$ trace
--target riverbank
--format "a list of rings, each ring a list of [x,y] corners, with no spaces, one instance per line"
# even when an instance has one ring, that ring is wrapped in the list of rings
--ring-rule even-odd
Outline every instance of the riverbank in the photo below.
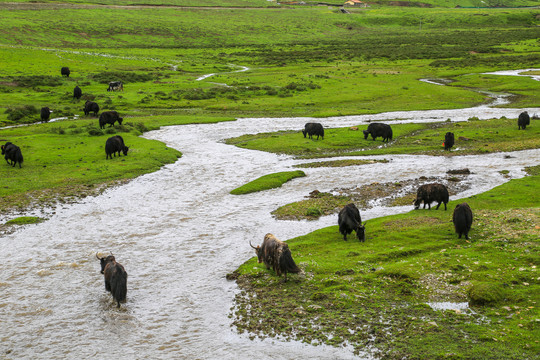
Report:
[[[300,340],[312,344],[346,345],[354,347],[355,351],[367,351],[380,359],[424,358],[534,359],[540,350],[538,323],[539,319],[540,283],[537,272],[540,228],[540,209],[536,198],[540,187],[540,175],[532,175],[524,178],[513,180],[485,193],[449,203],[448,210],[417,210],[404,214],[371,219],[366,226],[366,242],[344,241],[335,225],[287,241],[293,257],[302,270],[301,275],[290,275],[287,284],[252,258],[231,275],[243,291],[236,296],[233,321],[239,333],[246,332],[252,336]],[[456,204],[467,201],[473,210],[474,218],[470,240],[458,239],[451,222],[452,211]],[[538,173],[538,166],[530,171]]]

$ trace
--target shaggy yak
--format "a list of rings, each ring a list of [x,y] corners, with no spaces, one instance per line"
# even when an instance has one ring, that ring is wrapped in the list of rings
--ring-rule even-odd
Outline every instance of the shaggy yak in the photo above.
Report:
[[[107,139],[105,147],[106,157],[106,159],[112,159],[113,155],[116,157],[116,153],[118,153],[119,158],[120,157],[122,152],[126,157],[129,149],[129,147],[125,146],[123,138],[119,135],[117,135]]]
[[[10,142],[5,143],[7,144],[1,146],[1,154],[5,156],[4,157],[9,166],[11,164],[14,168],[16,164],[18,161],[20,169],[23,161],[23,158],[21,150],[18,146],[15,145]]]
[[[259,264],[263,262],[268,270],[271,266],[278,277],[284,274],[284,282],[287,282],[287,273],[297,273],[302,272],[295,263],[292,257],[292,255],[287,243],[279,240],[272,234],[269,233],[265,235],[262,246],[253,246],[250,241],[250,246],[255,250]]]
[[[445,135],[444,145],[444,149],[446,150],[450,150],[453,147],[454,143],[454,134],[451,132],[447,132]]]
[[[459,236],[460,239],[463,234],[467,240],[469,239],[468,234],[471,228],[473,217],[472,211],[470,207],[467,203],[463,203],[457,205],[454,210],[453,215],[453,222],[455,231]]]
[[[111,255],[101,258],[96,254],[97,259],[100,260],[101,268],[101,273],[104,274],[105,286],[106,290],[110,292],[117,303],[117,307],[120,308],[120,302],[126,301],[127,287],[127,279],[128,275],[123,266],[115,261],[115,257]]]
[[[389,125],[382,123],[372,123],[368,126],[367,130],[363,130],[364,135],[364,139],[368,140],[367,139],[370,134],[371,134],[373,140],[374,140],[378,137],[382,137],[383,138],[383,142],[387,142],[390,140],[392,140],[393,134],[391,127]]]
[[[431,210],[431,202],[438,202],[436,209],[438,209],[442,202],[443,204],[444,202],[445,210],[447,210],[447,204],[449,200],[449,195],[446,186],[436,183],[426,184],[420,186],[417,191],[417,195],[416,199],[414,203],[415,209],[419,209],[420,203],[424,202],[423,208],[425,209],[426,203]]]
[[[359,241],[364,242],[365,240],[365,227],[362,223],[360,214],[358,209],[353,203],[349,203],[338,213],[338,218],[339,232],[343,235],[345,242],[347,239],[347,235],[351,233],[354,230]]]
[[[317,140],[319,139],[319,135],[323,140],[324,138],[324,129],[321,123],[306,123],[305,126],[304,130],[302,130],[302,132],[304,136],[305,139],[307,134],[310,139],[315,135],[317,136]]]
[[[518,129],[526,129],[526,126],[530,125],[530,117],[527,111],[521,112],[518,118]]]
[[[49,108],[47,107],[42,107],[41,110],[40,115],[42,123],[43,122],[47,122],[49,119],[51,112]]]

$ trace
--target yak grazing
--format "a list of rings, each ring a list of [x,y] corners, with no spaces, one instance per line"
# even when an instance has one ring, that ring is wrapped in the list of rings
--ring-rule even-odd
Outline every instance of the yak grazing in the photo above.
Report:
[[[106,290],[112,294],[113,298],[117,303],[117,307],[120,308],[120,302],[126,301],[127,289],[127,279],[128,275],[123,266],[119,263],[115,261],[115,258],[112,254],[101,258],[96,254],[96,257],[100,260],[101,268],[101,273],[104,274],[105,286]]]
[[[373,140],[374,140],[378,137],[382,137],[383,138],[383,142],[387,142],[392,139],[393,135],[392,129],[391,129],[390,125],[382,123],[371,123],[370,125],[369,123],[367,130],[363,130],[364,135],[364,139],[368,140],[367,139],[370,134],[371,134]]]
[[[453,146],[454,144],[454,133],[450,132],[447,132],[445,135],[444,145],[444,149],[449,151]]]
[[[526,129],[526,126],[530,125],[530,117],[527,111],[521,112],[518,118],[518,129]]]
[[[302,132],[304,136],[305,139],[307,134],[310,140],[311,139],[312,139],[315,134],[317,137],[317,141],[321,136],[321,139],[324,139],[324,129],[321,123],[306,123],[305,126],[304,130],[302,130]]]
[[[61,70],[61,75],[64,76],[69,77],[70,73],[70,71],[69,67],[62,67]]]
[[[273,234],[269,233],[265,235],[262,246],[253,246],[250,241],[250,246],[255,249],[259,263],[263,262],[268,270],[271,266],[278,277],[284,274],[284,282],[287,282],[287,273],[297,273],[302,272],[295,263],[290,250],[288,244],[278,239]]]
[[[99,111],[99,106],[97,103],[90,101],[86,101],[85,105],[84,106],[84,111],[85,115],[89,115],[90,112],[93,112],[96,117]]]
[[[419,209],[420,203],[424,202],[423,208],[425,209],[427,203],[429,209],[431,209],[431,202],[438,202],[436,209],[438,209],[442,202],[443,204],[444,202],[445,210],[447,210],[447,204],[449,200],[449,194],[447,189],[444,185],[437,183],[433,183],[429,184],[425,184],[420,186],[417,191],[417,195],[416,199],[414,203],[415,209]]]
[[[79,100],[82,96],[82,91],[80,87],[76,85],[73,91],[73,98]]]
[[[345,242],[347,239],[347,235],[351,233],[354,230],[359,241],[364,242],[365,240],[365,227],[362,223],[360,214],[358,209],[353,203],[349,203],[338,213],[338,218],[339,232],[343,235]]]
[[[108,124],[111,126],[114,126],[114,123],[117,122],[121,125],[124,119],[120,117],[117,111],[105,111],[100,114],[99,119],[99,125],[101,129],[104,129],[105,125]]]
[[[129,149],[129,147],[125,146],[123,138],[119,135],[115,135],[107,139],[105,146],[106,158],[107,159],[112,159],[113,155],[116,157],[117,152],[120,157],[122,152],[126,157]]]
[[[468,234],[471,228],[473,220],[473,216],[472,211],[470,207],[467,203],[461,203],[463,204],[458,204],[454,210],[453,215],[453,222],[455,231],[459,236],[460,239],[463,234],[466,240],[469,240]]]
[[[23,158],[21,150],[18,146],[15,145],[10,142],[5,143],[7,144],[1,146],[1,154],[5,156],[4,157],[7,163],[12,166],[15,167],[15,166],[18,161],[20,169],[23,161]]]

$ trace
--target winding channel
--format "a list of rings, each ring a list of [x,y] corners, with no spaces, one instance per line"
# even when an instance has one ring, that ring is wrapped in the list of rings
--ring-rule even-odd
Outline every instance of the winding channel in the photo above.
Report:
[[[313,190],[328,191],[335,188],[429,176],[444,176],[448,169],[470,168],[470,189],[453,198],[460,198],[483,192],[514,178],[524,177],[523,167],[540,164],[540,149],[475,156],[435,157],[431,156],[385,155],[391,162],[353,167],[305,169],[307,176],[287,183],[282,188],[241,196],[229,195],[230,190],[261,175],[291,169],[292,165],[305,161],[286,156],[237,148],[223,143],[223,139],[248,133],[300,129],[309,118],[245,119],[225,123],[172,126],[145,134],[183,152],[182,158],[154,173],[142,176],[123,186],[111,189],[99,196],[59,208],[43,223],[27,226],[0,239],[3,260],[0,269],[0,358],[81,359],[105,355],[118,359],[344,359],[355,358],[350,349],[308,345],[271,339],[255,340],[235,332],[228,317],[237,289],[235,283],[226,280],[224,276],[254,255],[247,242],[259,243],[268,231],[285,240],[336,223],[336,216],[324,217],[317,221],[277,221],[269,213],[279,206],[301,199]],[[497,109],[486,105],[468,109],[401,112],[319,119],[326,127],[353,126],[376,120],[423,122],[447,120],[464,121],[473,116],[483,119],[505,116],[515,118],[523,109]],[[118,311],[105,291],[95,252],[113,252],[129,273],[127,303]],[[376,206],[362,213],[364,219],[409,211],[412,207],[391,207]],[[531,108],[528,113],[538,113],[540,108]],[[508,176],[500,175],[500,170],[509,170]]]

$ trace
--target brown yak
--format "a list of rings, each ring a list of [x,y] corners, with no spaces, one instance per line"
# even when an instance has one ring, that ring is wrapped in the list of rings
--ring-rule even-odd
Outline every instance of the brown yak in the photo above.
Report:
[[[279,240],[272,234],[269,233],[265,235],[262,245],[255,247],[250,242],[250,246],[255,249],[259,263],[264,262],[268,270],[271,266],[277,275],[280,276],[283,272],[284,276],[284,282],[287,282],[287,273],[298,273],[301,271],[295,263],[292,257],[292,255],[287,243]]]

